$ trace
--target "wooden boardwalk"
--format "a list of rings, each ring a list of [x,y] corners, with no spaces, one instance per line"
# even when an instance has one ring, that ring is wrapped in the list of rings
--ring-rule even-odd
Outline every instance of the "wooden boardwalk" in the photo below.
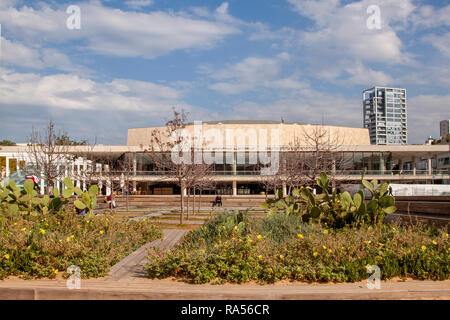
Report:
[[[155,247],[157,247],[165,251],[168,250],[177,244],[188,230],[166,229],[163,232],[163,239],[159,239],[144,245],[135,251],[112,267],[108,276],[102,279],[106,281],[133,281],[146,278],[145,270],[143,266],[145,265],[148,251]]]

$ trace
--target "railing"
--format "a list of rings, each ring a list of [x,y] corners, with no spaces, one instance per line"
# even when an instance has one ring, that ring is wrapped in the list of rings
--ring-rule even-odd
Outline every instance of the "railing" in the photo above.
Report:
[[[431,173],[427,170],[416,170],[415,172],[412,170],[370,170],[366,171],[365,175],[368,176],[415,176],[413,175],[420,176],[430,175],[433,176],[441,176],[450,174],[450,170],[447,169],[443,170],[437,170],[435,169],[431,171]],[[231,170],[227,171],[213,171],[212,174],[214,176],[259,176],[261,172],[257,171],[234,171]],[[173,174],[169,172],[165,171],[136,171],[136,176],[173,176]],[[365,170],[337,170],[336,173],[337,176],[361,176]],[[112,175],[120,176],[123,172],[117,171],[119,172],[111,172]],[[126,175],[129,176],[134,176],[134,172],[127,172]]]

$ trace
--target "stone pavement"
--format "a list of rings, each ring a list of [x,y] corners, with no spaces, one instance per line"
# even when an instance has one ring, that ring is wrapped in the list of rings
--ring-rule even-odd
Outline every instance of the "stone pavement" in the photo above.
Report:
[[[183,236],[188,230],[166,229],[163,232],[163,239],[159,239],[144,245],[112,267],[108,276],[103,279],[106,281],[133,281],[137,279],[145,278],[145,271],[143,267],[146,261],[147,254],[148,250],[154,247],[157,247],[165,251],[167,251],[180,241]]]
[[[82,280],[80,290],[74,289],[70,290],[66,288],[66,282],[62,280],[8,280],[0,282],[0,299],[29,299],[33,300],[60,299],[66,300],[77,299],[95,299],[106,300],[110,299],[157,300],[207,300],[211,299],[222,300],[243,300],[247,299],[258,300],[268,299],[295,300],[306,299],[310,300],[343,299],[376,299],[380,300],[393,299],[441,299],[450,300],[450,280],[444,281],[416,281],[412,280],[404,282],[390,281],[382,281],[380,289],[367,289],[365,282],[342,284],[317,284],[289,283],[269,285],[246,284],[242,285],[191,285],[183,282],[171,280],[157,280],[141,279],[133,281],[108,281],[96,279],[97,280]]]

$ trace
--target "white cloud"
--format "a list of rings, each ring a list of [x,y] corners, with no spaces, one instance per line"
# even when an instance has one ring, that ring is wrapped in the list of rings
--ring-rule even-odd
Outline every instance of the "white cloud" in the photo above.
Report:
[[[287,52],[282,52],[274,58],[249,57],[241,61],[231,65],[225,68],[214,71],[210,68],[207,68],[210,78],[219,81],[210,85],[209,88],[224,94],[238,94],[244,92],[262,88],[271,88],[275,87],[283,89],[291,89],[305,86],[293,78],[282,78],[281,73],[282,65],[290,60],[291,56]],[[202,71],[205,72],[206,68],[202,68]]]
[[[59,74],[44,76],[31,73],[26,74],[7,71],[0,76],[0,93],[2,105],[20,105],[37,106],[56,109],[99,110],[110,112],[114,110],[131,111],[158,111],[179,104],[185,105],[181,100],[178,91],[170,87],[152,83],[126,79],[117,79],[104,83],[97,82],[74,75]]]
[[[411,15],[409,19],[411,23],[413,28],[430,28],[442,26],[450,26],[450,5],[437,9],[432,6],[428,5],[424,5],[417,8]]]
[[[315,77],[329,81],[334,82],[347,77],[347,84],[373,84],[373,81],[380,81],[384,83],[392,82],[392,77],[379,67],[388,68],[395,65],[410,65],[414,62],[411,55],[406,51],[401,39],[397,33],[408,26],[408,18],[415,8],[411,0],[365,0],[348,3],[338,0],[288,0],[294,11],[313,22],[313,26],[307,29],[294,32],[298,46],[299,59],[306,64],[307,71]],[[366,20],[371,16],[367,12],[367,8],[371,5],[379,5],[381,13],[381,29],[368,29]]]
[[[95,52],[107,55],[133,57],[153,58],[176,50],[191,49],[210,49],[227,36],[240,31],[236,26],[228,21],[230,17],[227,12],[227,6],[222,5],[217,13],[205,18],[190,16],[182,12],[170,12],[154,11],[147,13],[125,11],[104,6],[99,2],[84,2],[79,4],[81,11],[81,30],[70,30],[66,28],[66,21],[69,16],[62,5],[54,8],[47,4],[43,4],[38,10],[25,6],[19,9],[14,8],[0,9],[0,20],[3,24],[8,26],[8,32],[12,37],[25,43],[41,42],[64,43],[70,44],[72,40],[84,41],[86,47]]]
[[[444,55],[448,57],[450,57],[450,32],[448,32],[444,34],[439,36],[434,34],[424,37],[424,41],[431,44],[431,45],[437,49]]]
[[[409,129],[408,133],[410,142],[422,143],[430,136],[435,137],[439,137],[439,121],[449,118],[450,102],[450,95],[419,95],[419,96],[408,98],[408,125]]]
[[[154,1],[155,0],[128,0],[124,2],[126,6],[127,6],[134,9],[142,9],[143,7],[147,7],[153,5]]]
[[[63,71],[88,74],[89,72],[86,68],[73,65],[69,57],[63,53],[55,49],[49,48],[35,48],[26,46],[20,42],[7,40],[9,39],[2,38],[2,64],[7,67],[10,66],[16,66],[40,70],[46,68],[54,68]]]

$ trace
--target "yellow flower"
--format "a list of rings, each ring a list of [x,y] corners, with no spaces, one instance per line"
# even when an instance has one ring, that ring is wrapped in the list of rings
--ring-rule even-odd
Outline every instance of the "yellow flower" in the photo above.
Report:
[[[283,259],[284,257],[285,256],[281,254],[279,255],[280,259]]]
[[[104,234],[104,230],[100,230],[100,234]]]
[[[20,230],[24,232],[26,231],[26,228],[25,227]]]
[[[433,240],[432,243],[435,245],[437,245],[437,242]]]
[[[234,230],[237,231],[238,229],[237,225],[236,227],[235,225]]]
[[[396,231],[396,228],[392,228],[393,231]]]
[[[332,250],[330,249],[327,251],[330,253],[332,253]]]
[[[257,257],[261,260],[263,257],[264,256],[260,255]]]
[[[239,242],[242,242],[242,239],[239,239]]]
[[[257,235],[257,239],[260,239],[258,240],[262,239],[262,236],[261,235]]]
[[[67,237],[66,240],[68,243],[71,239],[71,237]]]
[[[385,246],[381,243],[378,243],[379,246]]]
[[[328,248],[325,246],[323,246],[323,249],[326,250]]]
[[[53,271],[55,274],[56,275],[57,275],[59,271],[57,270],[59,269],[53,269]]]
[[[233,237],[232,236],[232,240],[235,240],[237,238]]]
[[[223,230],[227,229],[225,228],[227,227],[223,226]]]
[[[323,232],[324,234],[328,234],[328,230],[324,230]]]
[[[369,241],[365,241],[366,244],[370,244],[371,243],[370,239]]]
[[[146,222],[146,219],[141,220],[144,222]]]
[[[4,257],[4,258],[8,260],[10,258],[9,254],[5,254]]]
[[[318,252],[314,252],[313,255],[313,256],[317,256],[318,254]]]
[[[301,234],[297,234],[297,235],[299,239],[303,239],[305,237]]]
[[[248,242],[251,243],[254,241],[252,239],[248,239]]]
[[[421,248],[423,252],[424,251],[426,250],[426,246],[423,245]]]
[[[301,269],[302,268],[298,267],[297,266],[296,271],[300,272],[298,271],[301,271]]]
[[[343,250],[345,250],[345,247],[343,246],[340,248]]]
[[[40,233],[43,235],[45,235],[46,231],[44,229],[40,229]]]
[[[18,224],[15,222],[14,225],[15,226]]]

